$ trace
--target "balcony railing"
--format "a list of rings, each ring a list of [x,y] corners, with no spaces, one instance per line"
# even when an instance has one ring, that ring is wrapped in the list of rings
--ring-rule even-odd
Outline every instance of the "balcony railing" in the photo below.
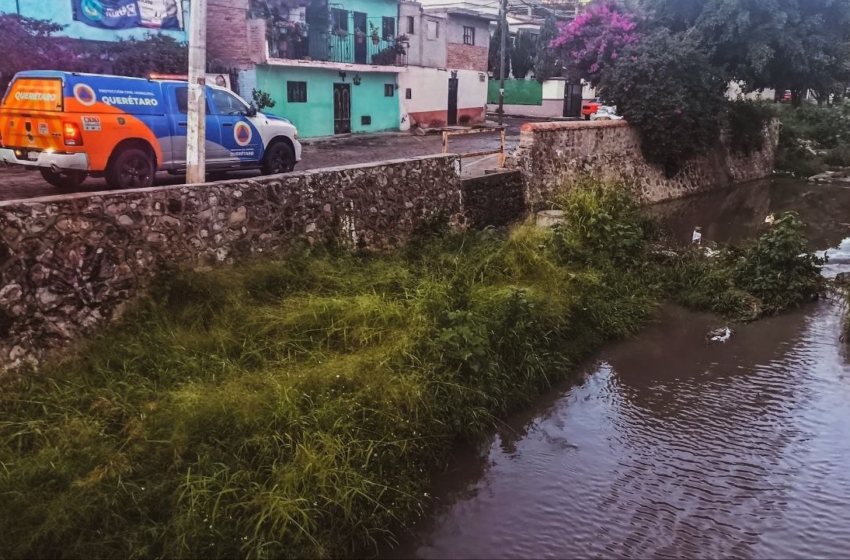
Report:
[[[407,66],[407,42],[390,39],[373,40],[370,36],[358,36],[352,33],[344,34],[310,30],[306,36],[290,35],[281,35],[277,40],[270,40],[269,51],[272,58],[296,60],[329,62],[386,66]]]

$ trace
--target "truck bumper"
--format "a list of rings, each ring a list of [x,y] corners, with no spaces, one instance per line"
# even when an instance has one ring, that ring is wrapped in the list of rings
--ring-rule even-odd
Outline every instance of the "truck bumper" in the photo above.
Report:
[[[295,159],[296,163],[301,161],[302,150],[302,146],[300,142],[296,139],[293,139],[292,141],[294,149],[295,155]]]
[[[19,159],[16,154],[16,150],[9,148],[0,148],[0,163],[8,165],[19,165],[31,168],[49,168],[55,171],[68,170],[74,170],[87,172],[89,169],[89,162],[86,154],[82,153],[67,154],[52,152],[41,152],[36,160],[24,159]]]

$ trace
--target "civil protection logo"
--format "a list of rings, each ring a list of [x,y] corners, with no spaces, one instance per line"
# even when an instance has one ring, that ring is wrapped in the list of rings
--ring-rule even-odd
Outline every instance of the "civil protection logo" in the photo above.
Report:
[[[251,141],[252,137],[252,131],[249,125],[243,122],[237,122],[234,128],[234,136],[235,140],[238,145],[243,147],[248,145]]]
[[[78,84],[74,86],[73,91],[75,99],[84,106],[93,106],[96,102],[96,96],[94,90],[89,86],[85,84]]]

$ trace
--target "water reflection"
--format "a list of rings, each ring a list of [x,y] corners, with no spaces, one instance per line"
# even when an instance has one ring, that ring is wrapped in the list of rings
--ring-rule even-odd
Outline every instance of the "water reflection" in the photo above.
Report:
[[[587,365],[581,384],[564,383],[544,396],[531,409],[508,420],[481,450],[464,450],[434,485],[439,505],[422,528],[389,555],[427,558],[702,557],[846,557],[850,547],[850,405],[850,365],[845,348],[836,342],[840,313],[832,302],[821,302],[781,316],[735,329],[737,334],[726,344],[707,344],[703,335],[718,319],[670,307],[637,338],[609,347]],[[838,247],[850,255],[846,220],[850,220],[850,189],[819,190],[784,183],[748,186],[746,194],[736,191],[709,201],[683,201],[658,209],[687,240],[695,223],[701,223],[705,237],[723,241],[745,238],[757,229],[767,213],[794,208],[812,223],[809,234],[817,248]]]

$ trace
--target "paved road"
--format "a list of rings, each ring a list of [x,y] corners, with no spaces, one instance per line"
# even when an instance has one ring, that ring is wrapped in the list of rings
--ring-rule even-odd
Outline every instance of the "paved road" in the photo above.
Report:
[[[442,140],[439,134],[420,136],[410,134],[395,133],[382,135],[354,135],[322,141],[309,141],[305,143],[301,161],[295,170],[305,170],[386,160],[407,158],[442,153]],[[0,200],[11,200],[53,195],[58,193],[57,189],[46,183],[37,172],[29,172],[14,168],[0,168]],[[499,148],[499,135],[491,132],[471,135],[450,137],[449,152],[460,153],[484,151]],[[495,155],[463,159],[463,174],[468,175],[483,173],[484,169],[497,167],[499,157]],[[505,122],[506,128],[506,150],[513,150],[518,144],[521,125],[529,120],[508,118]],[[84,192],[108,190],[103,179],[90,178],[77,190]],[[181,184],[186,178],[160,173],[155,180],[157,185]],[[259,172],[243,171],[227,174],[228,178],[257,176]]]

